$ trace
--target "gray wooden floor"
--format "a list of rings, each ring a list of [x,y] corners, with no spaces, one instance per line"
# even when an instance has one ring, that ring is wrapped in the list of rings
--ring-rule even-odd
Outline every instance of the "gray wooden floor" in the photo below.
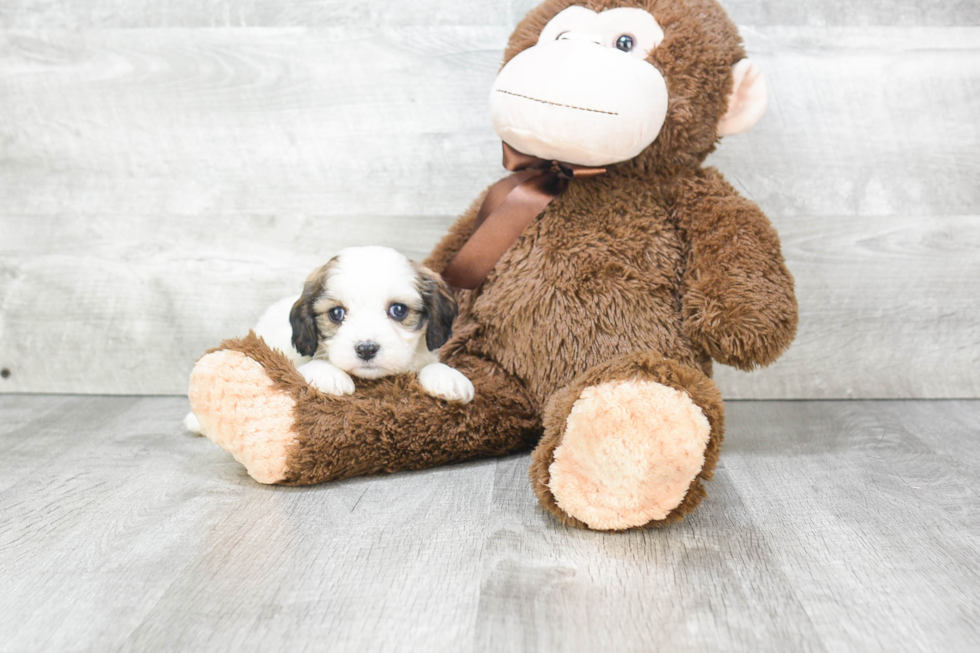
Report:
[[[980,401],[739,402],[729,404],[730,431],[722,466],[701,510],[682,525],[659,531],[601,534],[560,528],[537,505],[527,483],[527,455],[299,489],[260,487],[212,443],[181,432],[185,399],[166,397],[5,396],[0,404],[0,651],[81,650],[650,651],[975,650],[980,640]]]

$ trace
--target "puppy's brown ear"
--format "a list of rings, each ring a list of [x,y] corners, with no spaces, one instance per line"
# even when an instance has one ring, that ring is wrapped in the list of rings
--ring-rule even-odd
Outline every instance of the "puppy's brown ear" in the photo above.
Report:
[[[298,353],[304,356],[312,357],[316,352],[319,342],[319,333],[314,304],[323,291],[330,268],[336,259],[332,259],[329,263],[315,270],[306,280],[303,293],[293,306],[290,312],[290,321],[292,328],[292,342]]]
[[[316,321],[316,316],[313,310],[313,303],[315,295],[309,292],[309,283],[302,294],[294,304],[290,313],[290,321],[292,328],[292,343],[298,353],[304,356],[312,357],[315,353],[319,342],[319,333]]]
[[[458,305],[449,287],[440,275],[421,265],[416,265],[419,279],[419,291],[423,301],[427,329],[426,336],[426,345],[430,351],[438,349],[444,345],[452,336],[452,325],[458,313]]]

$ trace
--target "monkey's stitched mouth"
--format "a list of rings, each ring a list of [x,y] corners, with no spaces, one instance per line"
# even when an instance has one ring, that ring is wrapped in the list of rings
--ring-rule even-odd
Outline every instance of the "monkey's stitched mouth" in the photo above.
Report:
[[[540,99],[500,89],[497,89],[497,92],[512,96],[521,98],[540,103],[555,106],[595,113],[614,116],[618,116],[619,114],[614,112],[575,106]]]

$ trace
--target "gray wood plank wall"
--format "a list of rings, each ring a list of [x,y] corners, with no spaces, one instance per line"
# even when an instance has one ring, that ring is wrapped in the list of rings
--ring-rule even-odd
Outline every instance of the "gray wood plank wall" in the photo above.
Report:
[[[420,258],[481,189],[503,174],[485,99],[511,27],[535,2],[450,0],[290,3],[266,0],[151,3],[98,0],[71,3],[7,0],[0,7],[0,367],[10,370],[0,392],[182,393],[194,358],[221,339],[245,331],[269,302],[295,291],[306,273],[342,246],[380,242]],[[980,13],[978,2],[816,0],[809,3],[732,0],[726,3],[770,81],[771,110],[753,132],[726,140],[711,159],[745,195],[762,205],[780,231],[801,304],[801,329],[793,349],[773,368],[747,375],[719,367],[718,380],[729,398],[978,397],[980,390]]]

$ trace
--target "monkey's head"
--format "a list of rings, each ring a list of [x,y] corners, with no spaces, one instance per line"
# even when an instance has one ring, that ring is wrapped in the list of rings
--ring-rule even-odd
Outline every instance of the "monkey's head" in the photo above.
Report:
[[[767,107],[765,80],[756,66],[747,59],[736,28],[715,0],[546,0],[524,18],[510,38],[503,66],[491,91],[491,111],[496,131],[506,143],[525,154],[587,166],[605,166],[631,160],[646,168],[700,164],[714,148],[719,137],[745,131],[755,124]]]

